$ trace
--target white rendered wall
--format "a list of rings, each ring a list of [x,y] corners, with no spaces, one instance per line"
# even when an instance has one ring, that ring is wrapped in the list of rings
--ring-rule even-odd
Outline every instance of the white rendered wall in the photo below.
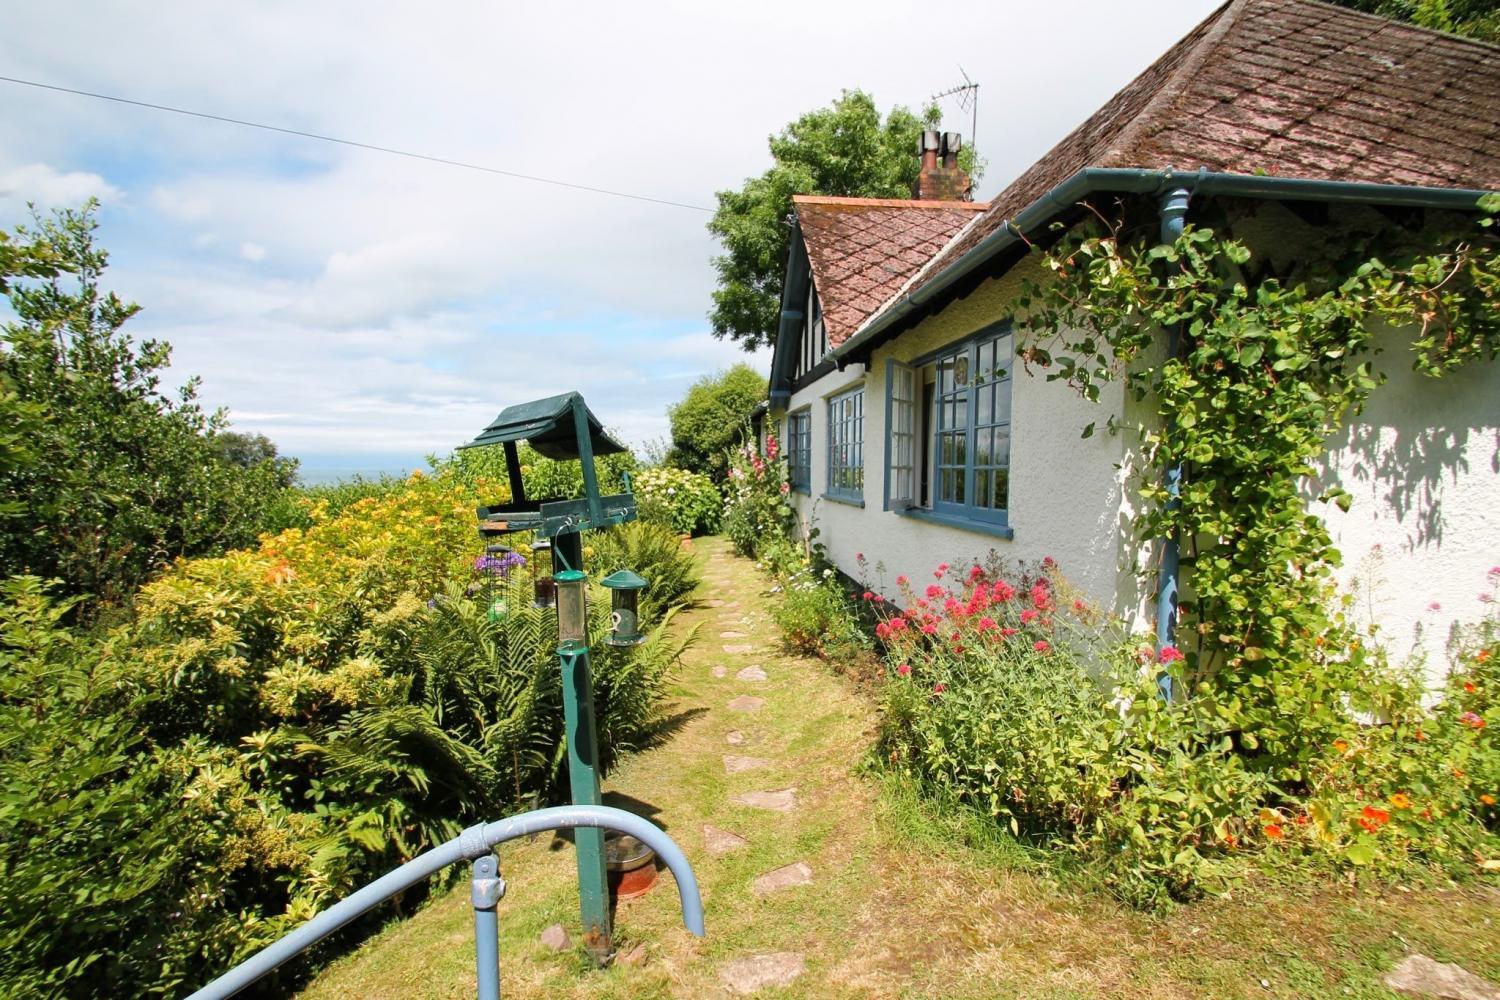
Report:
[[[1102,430],[1109,417],[1123,418],[1123,393],[1119,386],[1106,386],[1098,404],[1086,402],[1067,386],[1016,366],[1012,394],[1012,439],[1009,515],[1013,540],[884,511],[886,360],[910,361],[1009,317],[1022,280],[1020,267],[1004,278],[986,284],[876,351],[868,370],[859,365],[831,373],[793,396],[787,413],[812,404],[812,496],[794,495],[801,518],[816,527],[831,559],[847,574],[859,578],[858,553],[866,556],[868,584],[888,597],[897,597],[896,576],[904,574],[923,585],[938,562],[960,565],[982,558],[993,549],[1009,562],[1055,559],[1066,577],[1093,600],[1146,626],[1135,570],[1135,547],[1127,543],[1129,507],[1123,497],[1125,441]],[[860,508],[822,497],[827,481],[827,397],[862,382],[864,386],[865,507]],[[1095,436],[1083,440],[1080,433],[1089,422],[1097,424]],[[778,424],[784,427],[784,413],[776,413]]]
[[[1355,612],[1362,624],[1377,623],[1382,647],[1399,660],[1415,655],[1424,657],[1429,677],[1436,681],[1446,664],[1445,646],[1456,626],[1478,620],[1487,610],[1479,595],[1497,590],[1486,572],[1500,563],[1500,362],[1476,362],[1438,380],[1411,370],[1410,331],[1384,331],[1376,339],[1384,349],[1378,364],[1390,380],[1373,392],[1367,406],[1333,442],[1323,472],[1355,497],[1347,514],[1330,505],[1318,505],[1342,554],[1341,582],[1356,595]]]

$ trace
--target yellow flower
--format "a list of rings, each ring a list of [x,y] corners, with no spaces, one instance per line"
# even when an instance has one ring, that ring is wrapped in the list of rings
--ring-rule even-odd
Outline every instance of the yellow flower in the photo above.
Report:
[[[1395,808],[1405,810],[1411,808],[1411,799],[1404,793],[1396,793],[1390,796],[1390,802]]]
[[[1349,748],[1349,744],[1344,739],[1336,739],[1332,745],[1335,750],[1342,754],[1348,752]]]

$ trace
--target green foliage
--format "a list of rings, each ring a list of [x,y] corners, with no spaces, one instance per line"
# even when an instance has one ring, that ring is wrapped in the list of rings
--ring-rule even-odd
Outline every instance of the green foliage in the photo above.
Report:
[[[541,455],[523,442],[517,449],[527,498],[535,500],[556,499],[574,499],[585,496],[581,462],[575,460],[555,460]],[[508,497],[508,479],[503,446],[495,446],[456,450],[448,459],[440,461],[429,459],[436,473],[441,474],[448,470],[467,483],[482,479],[507,486],[506,493]],[[606,495],[624,492],[624,473],[635,473],[637,461],[631,452],[596,457],[595,466],[601,493]],[[487,497],[485,503],[496,503],[501,497]]]
[[[217,551],[254,540],[266,509],[278,500],[289,469],[274,457],[247,465],[220,460],[227,441],[222,414],[205,414],[195,400],[195,379],[169,396],[159,383],[171,353],[166,343],[133,341],[121,328],[139,309],[100,289],[108,255],[94,244],[93,203],[80,212],[64,211],[16,230],[17,241],[8,240],[1,282],[15,318],[0,328],[0,500],[7,531],[0,535],[0,563],[10,572],[60,579],[68,594],[89,593],[106,602],[122,602],[148,576],[171,558]]]
[[[784,644],[792,651],[836,662],[847,661],[869,650],[871,646],[867,633],[861,628],[852,603],[837,574],[831,567],[815,568],[810,563],[781,578],[784,595],[772,614],[782,634]]]
[[[641,612],[646,622],[655,621],[671,607],[684,602],[698,586],[699,579],[696,562],[690,550],[686,549],[675,530],[656,523],[638,520],[595,533],[590,540],[594,553],[590,560],[602,576],[621,569],[631,569],[647,580],[649,585],[641,595]]]
[[[136,596],[132,619],[101,636],[84,637],[60,627],[70,602],[51,603],[34,579],[7,583],[0,609],[0,927],[0,975],[37,993],[122,997],[185,992],[358,886],[473,823],[547,801],[561,785],[565,757],[555,612],[532,607],[529,573],[476,574],[473,507],[498,485],[447,471],[356,499],[335,515],[325,500],[306,503],[308,526],[265,537],[255,549],[178,562]],[[602,767],[653,737],[665,678],[694,632],[669,639],[672,611],[653,610],[645,645],[624,650],[596,643],[593,668]],[[675,534],[652,527],[618,543],[665,594],[690,586]],[[609,630],[609,594],[597,586],[590,594],[590,633],[601,638]],[[486,612],[499,596],[510,611],[497,623]]]
[[[667,464],[720,479],[726,471],[725,453],[745,435],[752,410],[766,397],[767,381],[746,364],[740,363],[724,371],[702,377],[693,384],[682,399],[668,409],[672,443]]]
[[[1383,263],[1374,244],[1329,240],[1354,252],[1354,264],[1310,268],[1296,281],[1271,273],[1242,241],[1190,226],[1170,247],[1123,241],[1120,228],[1068,236],[1044,257],[1050,280],[1028,283],[1021,355],[1029,368],[1040,367],[1097,400],[1100,383],[1121,376],[1134,399],[1151,403],[1154,420],[1135,429],[1146,449],[1138,487],[1148,506],[1133,522],[1142,541],[1177,533],[1183,539],[1185,572],[1194,598],[1183,603],[1187,691],[1214,704],[1226,731],[1254,755],[1254,765],[1278,781],[1305,783],[1312,763],[1349,724],[1349,710],[1387,713],[1396,694],[1376,652],[1358,638],[1334,599],[1333,574],[1339,558],[1323,520],[1307,509],[1310,494],[1348,509],[1351,497],[1338,487],[1321,488],[1312,478],[1328,438],[1383,379],[1373,364],[1372,321],[1423,321],[1414,344],[1416,368],[1435,377],[1463,362],[1500,354],[1500,323],[1495,304],[1500,258],[1492,229],[1471,226],[1455,235],[1430,234],[1383,248],[1400,256],[1396,264]],[[1151,349],[1167,326],[1181,330],[1181,349],[1165,356]],[[1180,503],[1171,503],[1164,482],[1169,469],[1181,465]]]
[[[795,522],[795,514],[791,502],[787,465],[775,435],[767,439],[767,453],[763,457],[753,442],[747,442],[727,455],[726,497],[721,529],[742,555],[757,556],[766,545],[781,545],[789,536]]]
[[[681,534],[692,535],[713,533],[718,529],[723,503],[722,497],[710,478],[684,469],[663,466],[640,470],[632,479],[641,519],[664,525]]]
[[[915,150],[922,129],[937,127],[941,117],[935,104],[925,107],[920,115],[896,105],[883,119],[872,97],[860,90],[845,91],[831,105],[806,113],[768,140],[774,165],[759,177],[749,178],[739,191],[718,191],[718,207],[708,227],[726,251],[712,261],[719,276],[710,318],[715,336],[739,341],[748,351],[774,343],[779,323],[781,287],[788,255],[790,230],[786,224],[795,194],[909,199],[921,165]],[[973,173],[976,162],[970,152],[960,161]]]
[[[1494,0],[1332,0],[1339,5],[1393,19],[1411,22],[1420,26],[1465,36],[1494,44],[1500,44],[1500,11],[1496,10]]]

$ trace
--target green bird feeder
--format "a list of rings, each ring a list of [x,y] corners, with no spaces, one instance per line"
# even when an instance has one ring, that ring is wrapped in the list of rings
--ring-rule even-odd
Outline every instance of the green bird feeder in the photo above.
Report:
[[[639,594],[649,583],[631,570],[620,570],[602,579],[602,585],[611,590],[612,628],[607,644],[625,647],[638,645],[646,641],[639,629]]]

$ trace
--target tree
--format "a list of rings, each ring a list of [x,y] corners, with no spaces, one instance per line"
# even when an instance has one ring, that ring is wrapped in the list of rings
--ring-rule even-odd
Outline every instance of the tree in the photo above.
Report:
[[[121,328],[140,309],[99,287],[109,256],[94,243],[96,202],[41,217],[0,242],[0,286],[15,317],[0,328],[0,514],[6,525],[0,537],[0,564],[6,573],[62,580],[64,595],[90,593],[110,603],[127,598],[155,568],[173,557],[201,554],[254,540],[265,508],[279,495],[285,466],[274,460],[246,468],[222,461],[214,438],[222,432],[225,415],[205,413],[196,401],[196,378],[169,396],[161,390],[160,373],[170,361],[170,346],[158,341],[135,342]]]
[[[219,460],[227,465],[250,470],[269,463],[278,485],[283,489],[295,484],[299,460],[279,456],[276,444],[263,434],[252,434],[222,430],[212,438]]]
[[[1469,37],[1494,44],[1500,44],[1500,13],[1495,0],[1331,0],[1339,5],[1392,19],[1406,21],[1424,27]]]
[[[789,247],[790,229],[787,224],[794,194],[910,199],[920,165],[916,145],[923,129],[937,127],[941,116],[936,104],[926,106],[919,115],[902,106],[893,107],[883,121],[872,97],[861,90],[846,91],[829,106],[810,111],[768,140],[774,165],[759,177],[749,178],[740,190],[717,192],[718,208],[708,226],[726,251],[712,261],[719,275],[710,316],[714,336],[736,340],[748,351],[774,343],[779,318],[781,287]],[[960,160],[975,175],[977,161],[967,148]]]
[[[727,471],[727,452],[737,441],[745,427],[755,406],[766,396],[767,381],[748,365],[741,363],[721,372],[701,378],[691,386],[683,399],[668,410],[673,444],[667,458],[668,464],[722,479]]]

